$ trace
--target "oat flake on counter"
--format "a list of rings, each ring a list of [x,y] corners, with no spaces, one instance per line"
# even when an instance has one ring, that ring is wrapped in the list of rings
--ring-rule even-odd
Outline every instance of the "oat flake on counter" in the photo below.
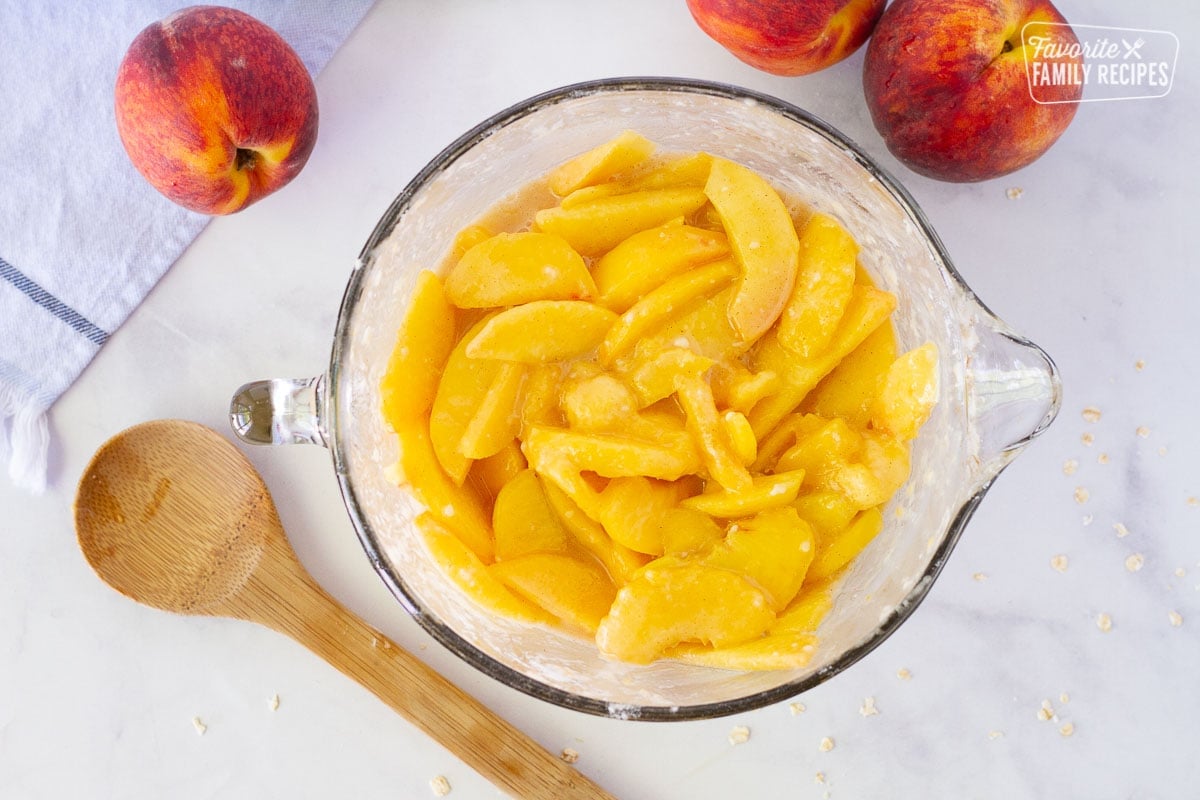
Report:
[[[563,748],[560,754],[560,758],[565,762],[569,764],[574,764],[579,760],[580,754],[574,748]]]
[[[1076,459],[1068,459],[1064,462],[1063,469],[1063,475],[1073,475],[1077,470],[1079,463]]]
[[[789,709],[792,715],[795,716],[803,713],[806,711],[806,707],[803,703],[797,702],[793,702],[789,704]]]
[[[1096,622],[1098,628],[1103,632],[1109,632],[1113,625],[1111,616],[1107,613],[1102,612],[1097,615]]]
[[[448,795],[451,791],[451,787],[448,780],[445,776],[439,775],[431,779],[429,782],[432,793],[437,797],[443,797]]]
[[[202,736],[206,733],[207,725],[197,716],[192,718],[192,724],[197,734],[198,735]]]
[[[736,745],[743,744],[749,741],[750,737],[750,731],[748,727],[744,726],[735,726],[730,732],[728,738],[730,745]]]
[[[1144,565],[1144,557],[1138,552],[1127,557],[1125,561],[1125,567],[1130,572],[1136,572],[1142,569]]]
[[[1084,504],[1090,499],[1090,493],[1087,488],[1080,486],[1075,488],[1073,495],[1077,504]]]
[[[1168,612],[1168,620],[1172,627],[1181,627],[1183,623],[1183,616],[1178,612],[1174,610]]]
[[[878,715],[879,711],[875,705],[875,698],[872,696],[865,697],[861,706],[859,712],[863,717],[869,716]]]
[[[822,752],[828,752],[835,748],[835,741],[830,737],[823,737],[819,744],[819,750]]]
[[[1082,418],[1085,422],[1092,423],[1097,423],[1101,418],[1101,410],[1093,406],[1088,406],[1083,409],[1081,413]]]
[[[1060,573],[1064,573],[1068,567],[1068,557],[1063,554],[1057,554],[1051,558],[1050,563],[1053,569]]]

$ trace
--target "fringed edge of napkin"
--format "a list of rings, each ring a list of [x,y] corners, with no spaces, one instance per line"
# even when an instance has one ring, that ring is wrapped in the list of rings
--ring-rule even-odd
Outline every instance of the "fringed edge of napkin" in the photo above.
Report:
[[[0,384],[0,462],[8,460],[8,475],[16,487],[40,494],[45,490],[49,444],[49,432],[45,409],[28,399],[21,397],[13,387]]]

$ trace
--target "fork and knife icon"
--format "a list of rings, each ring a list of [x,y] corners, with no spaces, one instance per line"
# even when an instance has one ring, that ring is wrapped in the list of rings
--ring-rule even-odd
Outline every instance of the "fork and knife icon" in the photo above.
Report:
[[[1139,60],[1143,60],[1139,49],[1145,44],[1145,40],[1139,36],[1132,44],[1122,37],[1121,42],[1125,49],[1123,60],[1127,60],[1132,56]]]

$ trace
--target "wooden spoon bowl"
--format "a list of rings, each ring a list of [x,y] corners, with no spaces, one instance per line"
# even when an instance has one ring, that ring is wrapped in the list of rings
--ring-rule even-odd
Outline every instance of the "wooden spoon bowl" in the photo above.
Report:
[[[515,796],[535,800],[597,799],[611,796],[341,606],[304,570],[288,543],[273,502],[260,476],[233,444],[203,425],[179,420],[161,420],[137,425],[113,437],[98,450],[81,478],[75,500],[75,523],[80,548],[101,579],[126,596],[155,608],[180,613],[230,617],[257,622],[293,637],[369,690],[497,786]]]

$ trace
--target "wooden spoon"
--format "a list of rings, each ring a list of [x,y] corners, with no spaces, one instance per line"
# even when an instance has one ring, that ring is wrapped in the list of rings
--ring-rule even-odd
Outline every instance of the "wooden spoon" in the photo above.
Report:
[[[115,436],[98,450],[80,480],[74,507],[77,538],[85,557],[104,582],[134,600],[166,611],[252,620],[289,635],[358,682],[493,783],[516,797],[534,800],[597,799],[611,796],[351,613],[326,593],[304,569],[289,545],[268,490],[254,468],[230,442],[203,425],[179,420],[162,420],[137,425]]]

